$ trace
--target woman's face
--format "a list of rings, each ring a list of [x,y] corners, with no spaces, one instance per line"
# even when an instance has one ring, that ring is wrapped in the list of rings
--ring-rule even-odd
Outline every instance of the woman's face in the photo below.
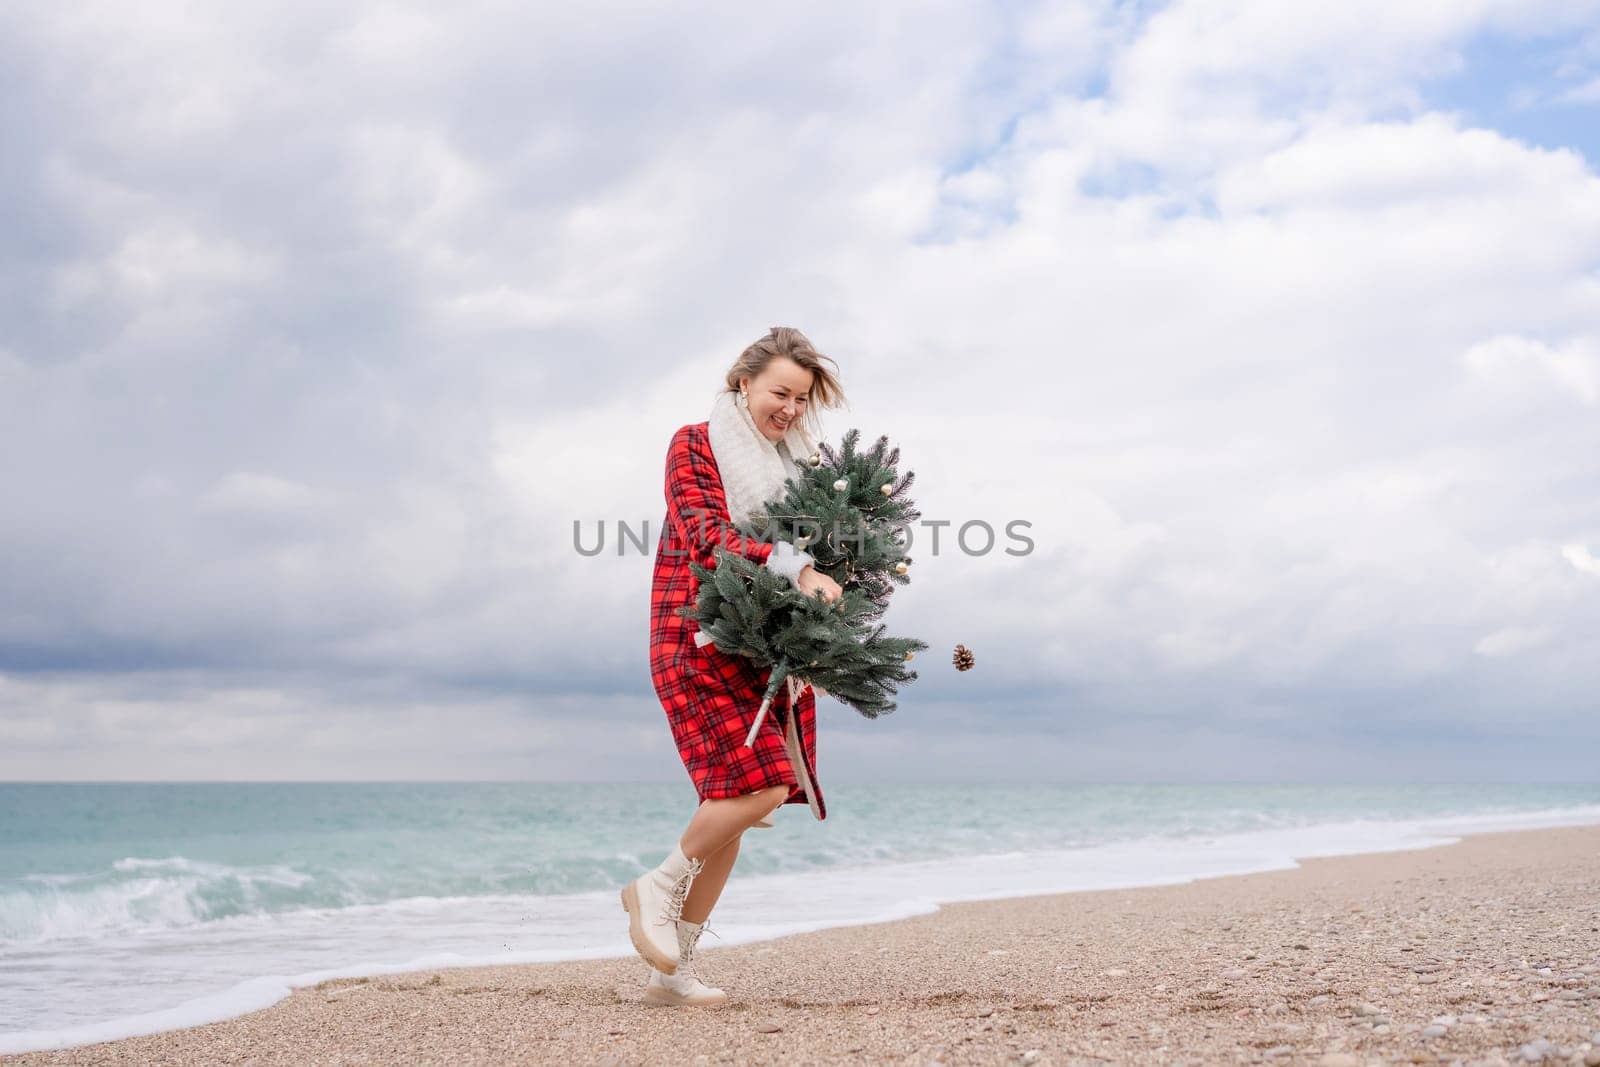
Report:
[[[758,376],[741,378],[739,384],[747,392],[751,417],[758,431],[775,443],[781,440],[790,424],[805,412],[814,375],[787,357],[780,356],[771,360]]]

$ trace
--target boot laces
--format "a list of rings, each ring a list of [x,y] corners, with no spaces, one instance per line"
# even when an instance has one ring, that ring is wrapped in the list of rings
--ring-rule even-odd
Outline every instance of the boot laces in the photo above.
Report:
[[[696,961],[693,943],[685,945],[681,948],[677,973],[686,981],[692,981],[695,977],[694,970]]]
[[[692,965],[698,942],[705,930],[709,928],[705,923],[701,923],[698,927],[686,928],[685,924],[680,920],[678,928],[680,955],[680,967]]]
[[[706,926],[702,923],[699,929],[687,930],[680,924],[678,928],[680,953],[677,974],[688,987],[700,982],[695,972],[695,956],[698,941]]]
[[[691,859],[685,873],[678,878],[664,903],[663,916],[658,922],[675,922],[679,919],[692,882],[703,867],[703,859]]]

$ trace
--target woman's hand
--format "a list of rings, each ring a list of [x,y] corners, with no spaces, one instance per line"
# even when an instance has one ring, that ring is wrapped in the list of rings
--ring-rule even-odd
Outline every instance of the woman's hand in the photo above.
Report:
[[[818,571],[812,565],[808,565],[800,571],[797,582],[799,590],[808,597],[813,597],[817,591],[821,590],[825,601],[830,603],[838,599],[842,594],[842,590],[838,583],[826,574]]]

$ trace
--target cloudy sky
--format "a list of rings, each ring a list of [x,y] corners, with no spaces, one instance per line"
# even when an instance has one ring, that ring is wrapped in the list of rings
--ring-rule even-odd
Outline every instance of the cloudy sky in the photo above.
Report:
[[[650,557],[615,551],[617,522],[659,533],[665,444],[680,425],[703,420],[726,365],[773,324],[797,325],[840,364],[850,406],[823,415],[830,438],[853,426],[900,444],[925,518],[951,522],[935,555],[925,538],[889,622],[931,644],[895,715],[873,722],[823,699],[819,779],[1595,780],[1600,740],[1600,3],[1471,0],[1110,4],[716,6],[273,3],[11,4],[0,14],[0,778],[550,778],[686,780],[647,674]],[[1003,532],[994,552],[962,552],[951,531],[977,519]],[[600,557],[573,550],[573,521],[611,537]],[[1007,556],[1009,521],[1028,521],[1033,552]],[[976,653],[971,673],[949,666],[958,641]]]

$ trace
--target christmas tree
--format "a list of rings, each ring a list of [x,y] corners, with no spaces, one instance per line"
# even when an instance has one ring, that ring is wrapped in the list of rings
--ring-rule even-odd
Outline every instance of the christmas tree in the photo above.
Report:
[[[907,493],[915,474],[897,474],[899,451],[881,436],[870,449],[858,452],[859,430],[847,431],[837,452],[825,443],[801,464],[800,476],[787,480],[782,499],[768,501],[742,533],[753,538],[787,540],[812,555],[815,569],[836,580],[842,595],[832,603],[802,593],[766,567],[717,547],[713,569],[689,562],[699,584],[696,605],[678,610],[698,621],[701,630],[723,653],[747,655],[772,674],[750,735],[752,739],[780,687],[791,675],[813,684],[872,719],[894,710],[896,690],[918,677],[906,664],[928,645],[919,639],[888,636],[881,620],[895,586],[909,584],[906,527],[920,515]]]

